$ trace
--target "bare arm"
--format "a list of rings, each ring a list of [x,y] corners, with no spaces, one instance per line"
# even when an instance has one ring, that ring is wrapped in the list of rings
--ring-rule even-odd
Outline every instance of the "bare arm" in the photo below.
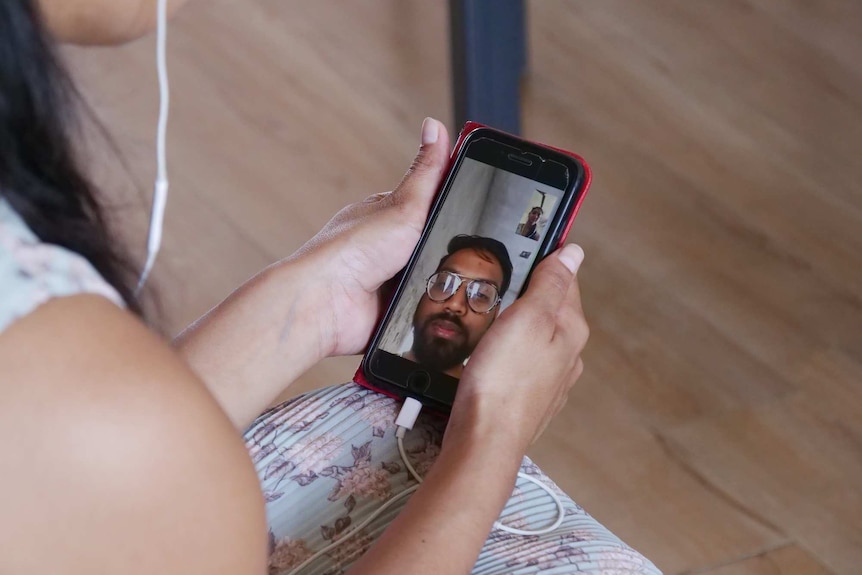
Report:
[[[317,302],[320,286],[315,285],[315,273],[304,261],[291,261],[272,266],[235,291],[232,295],[185,330],[174,342],[177,351],[206,384],[238,429],[244,429],[283,391],[299,376],[330,353],[320,334],[321,318],[325,312]]]
[[[58,42],[87,45],[105,45],[120,44],[134,40],[151,32],[156,27],[156,14],[157,0],[38,0],[46,25]],[[168,0],[168,15],[172,15],[189,0]]]
[[[0,334],[0,473],[3,486],[0,499],[0,572],[26,575],[54,571],[77,575],[97,573],[123,573],[128,575],[261,574],[266,571],[266,533],[263,503],[257,478],[241,439],[204,387],[167,346],[122,310],[98,297],[84,295],[51,301]]]

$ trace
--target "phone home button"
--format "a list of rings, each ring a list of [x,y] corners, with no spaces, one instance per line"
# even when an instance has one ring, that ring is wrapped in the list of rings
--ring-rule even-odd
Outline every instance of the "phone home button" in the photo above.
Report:
[[[408,387],[413,391],[420,394],[425,394],[430,385],[430,374],[424,371],[414,371],[409,374],[407,379]]]

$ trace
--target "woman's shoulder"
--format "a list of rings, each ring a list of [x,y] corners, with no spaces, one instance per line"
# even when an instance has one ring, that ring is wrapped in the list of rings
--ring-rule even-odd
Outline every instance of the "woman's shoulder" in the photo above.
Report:
[[[105,298],[117,305],[123,306],[121,297],[96,271],[83,257],[61,247],[41,242],[5,200],[0,196],[0,295],[0,333],[16,320],[30,313],[41,305],[53,298],[85,293],[95,294]]]
[[[0,448],[4,486],[0,493],[0,572],[36,573],[44,571],[47,547],[51,558],[73,574],[97,571],[135,573],[252,573],[266,570],[266,535],[264,509],[258,481],[239,435],[202,383],[166,344],[126,311],[97,296],[86,294],[53,299],[10,326],[0,337]]]

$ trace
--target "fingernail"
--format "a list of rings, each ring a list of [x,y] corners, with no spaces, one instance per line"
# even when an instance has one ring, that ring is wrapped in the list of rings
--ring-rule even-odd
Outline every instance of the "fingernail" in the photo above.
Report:
[[[578,270],[584,258],[584,251],[578,244],[568,244],[559,252],[559,260],[573,273],[577,273]]]
[[[422,145],[427,145],[435,143],[438,139],[439,127],[436,121],[429,117],[424,119],[421,132],[421,139]]]

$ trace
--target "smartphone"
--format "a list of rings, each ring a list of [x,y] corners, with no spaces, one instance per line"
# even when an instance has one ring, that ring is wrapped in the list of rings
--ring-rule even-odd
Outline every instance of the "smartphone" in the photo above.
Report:
[[[435,199],[424,230],[387,309],[374,334],[354,381],[397,398],[409,396],[438,411],[450,412],[461,374],[475,347],[500,314],[526,289],[533,268],[547,255],[563,244],[590,183],[590,170],[582,158],[568,152],[535,143],[474,123],[468,123],[461,133],[450,162],[450,168]]]

